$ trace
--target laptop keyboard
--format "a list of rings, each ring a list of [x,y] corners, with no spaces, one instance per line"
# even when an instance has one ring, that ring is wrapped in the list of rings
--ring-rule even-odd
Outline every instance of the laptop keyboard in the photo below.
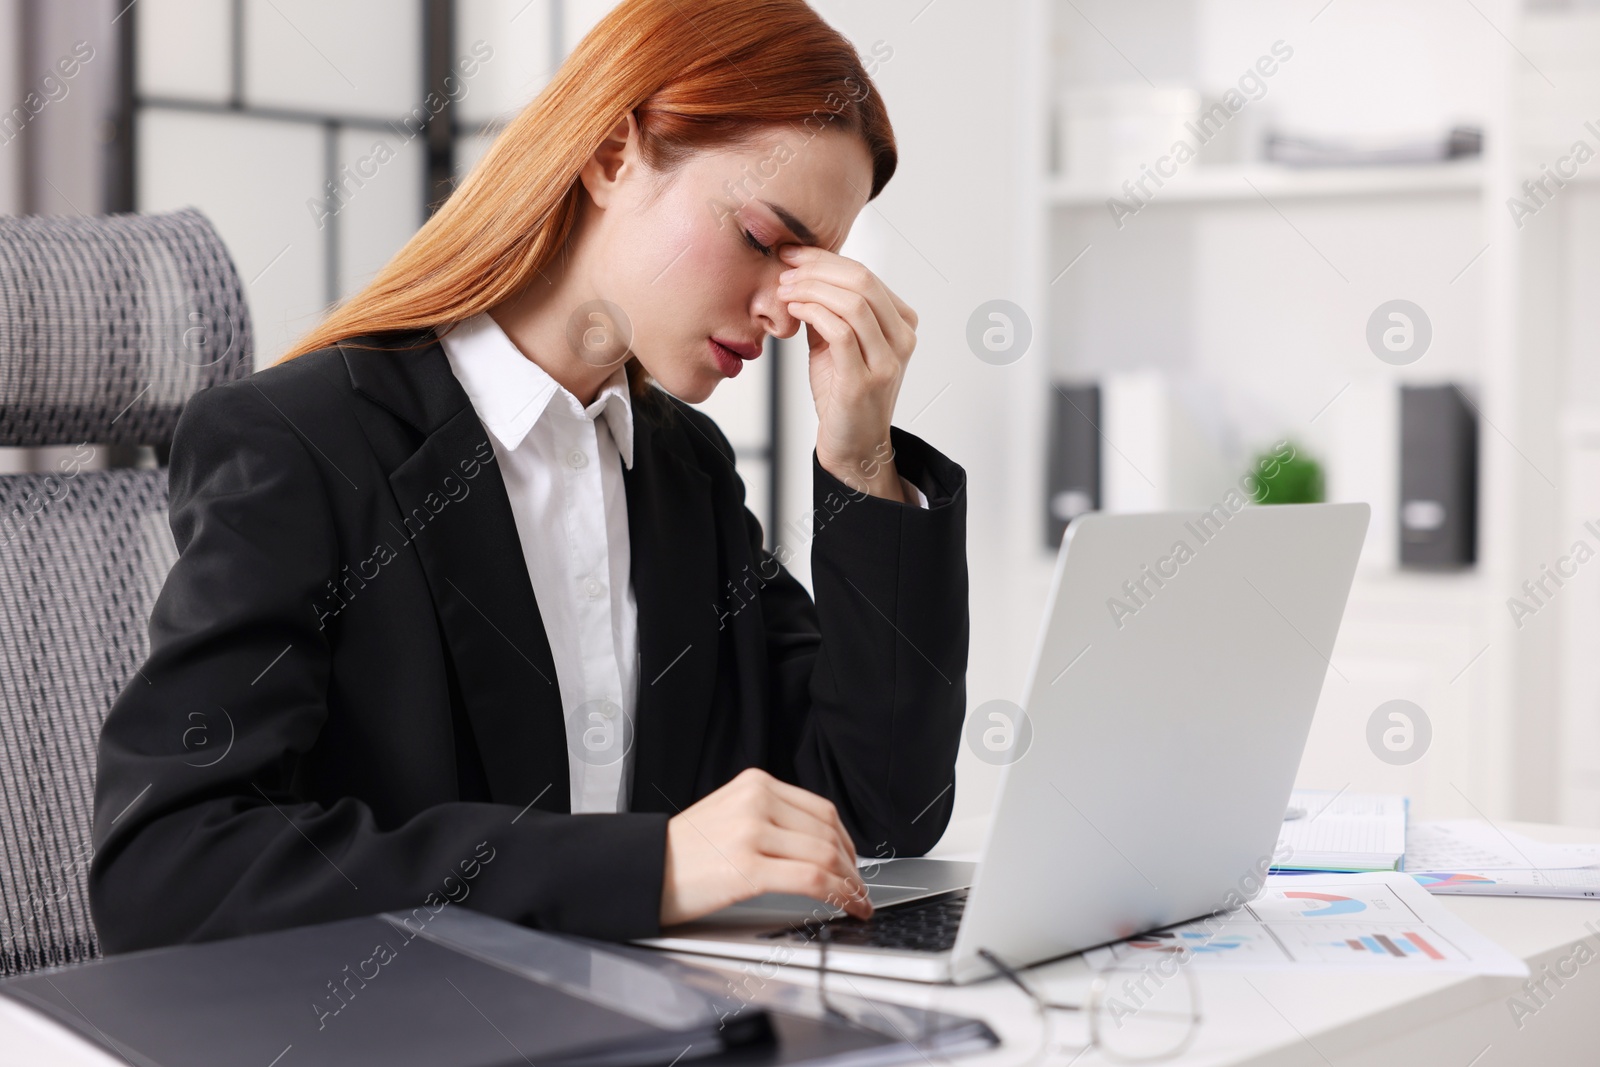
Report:
[[[824,925],[828,928],[830,945],[930,952],[943,952],[953,948],[968,890],[962,889],[923,900],[877,910],[871,918],[864,920],[847,915],[827,920],[808,920],[798,925],[761,934],[761,938],[806,941],[815,940]]]

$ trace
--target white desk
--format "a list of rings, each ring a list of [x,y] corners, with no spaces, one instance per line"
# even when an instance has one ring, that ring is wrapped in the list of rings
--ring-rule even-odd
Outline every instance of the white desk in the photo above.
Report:
[[[1527,998],[1520,979],[1383,975],[1197,974],[1203,1021],[1194,1044],[1176,1065],[1309,1065],[1313,1067],[1520,1067],[1600,1064],[1600,901],[1446,896],[1439,900],[1476,929],[1527,961],[1534,981],[1561,959],[1572,978],[1548,982],[1543,1006]],[[1041,1027],[1026,996],[1009,983],[993,980],[966,987],[927,986],[868,978],[848,978],[861,994],[982,1016],[1005,1042],[992,1053],[959,1061],[972,1067],[1027,1064],[1039,1051]],[[1088,998],[1089,973],[1077,957],[1030,969],[1025,977],[1049,1000],[1082,1003]],[[1041,1067],[1081,1067],[1108,1062],[1094,1051],[1074,1061],[1086,1039],[1086,1024],[1069,1013],[1052,1012],[1053,1049],[1037,1062]],[[934,854],[959,854],[977,844],[982,820],[952,827]],[[1542,840],[1586,841],[1596,839],[1596,831],[1527,824],[1506,824]],[[1515,996],[1540,1009],[1517,1025],[1508,1002]],[[1573,956],[1579,942],[1587,942],[1586,965],[1578,965]]]
[[[1548,981],[1542,1006],[1528,999],[1520,980],[1506,978],[1364,975],[1199,975],[1203,1020],[1196,1042],[1178,1063],[1186,1065],[1294,1065],[1352,1067],[1517,1067],[1600,1064],[1600,901],[1444,897],[1447,906],[1483,933],[1528,961],[1535,980],[1564,960],[1569,978]],[[1032,1062],[1042,1067],[1065,1067],[1080,1051],[1085,1024],[1065,1013],[1053,1013],[1054,1049],[1038,1060],[1040,1028],[1032,1006],[1014,986],[993,980],[961,988],[832,975],[837,990],[982,1016],[1002,1036],[1004,1046],[988,1054],[959,1061],[971,1067],[1010,1067]],[[10,1001],[0,998],[0,1067],[110,1067],[123,1062]],[[1074,957],[1030,970],[1028,980],[1053,1000],[1081,1001],[1088,995],[1088,973]],[[953,825],[935,854],[958,855],[974,847],[981,824]],[[1593,840],[1596,832],[1535,825],[1517,825],[1525,833],[1548,840]],[[1509,1004],[1514,996],[1540,1009],[1517,1025]],[[1079,1057],[1073,1066],[1105,1063],[1096,1052]],[[1588,964],[1576,964],[1578,943],[1586,941]],[[795,979],[814,982],[814,972],[796,971]]]

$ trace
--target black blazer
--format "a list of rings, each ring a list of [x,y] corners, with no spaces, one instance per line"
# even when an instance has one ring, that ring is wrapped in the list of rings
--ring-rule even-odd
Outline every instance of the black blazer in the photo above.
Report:
[[[807,548],[807,533],[785,530],[774,559],[745,500],[728,441],[709,418],[657,389],[633,401],[635,465],[624,470],[641,654],[629,813],[570,815],[567,741],[553,663],[501,474],[483,427],[436,341],[409,334],[332,347],[197,394],[177,425],[170,468],[171,524],[180,554],[152,611],[150,657],[111,709],[100,740],[89,900],[103,946],[110,953],[451,902],[540,928],[618,939],[657,934],[667,819],[752,765],[830,798],[863,855],[920,855],[938,840],[952,810],[969,641],[965,471],[911,433],[890,431],[898,470],[928,495],[929,509],[853,493],[814,461],[814,602],[779,561]]]

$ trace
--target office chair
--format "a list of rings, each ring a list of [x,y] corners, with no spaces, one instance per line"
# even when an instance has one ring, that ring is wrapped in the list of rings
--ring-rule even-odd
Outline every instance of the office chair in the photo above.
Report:
[[[192,394],[210,385],[251,373],[251,326],[240,279],[218,234],[198,210],[161,215],[82,218],[0,217],[0,446],[66,446],[71,451],[44,472],[0,475],[0,977],[91,959],[100,955],[86,891],[97,736],[109,708],[147,656],[149,610],[177,553],[167,521],[167,475],[165,469],[90,469],[112,454],[147,445],[163,463],[181,408]]]

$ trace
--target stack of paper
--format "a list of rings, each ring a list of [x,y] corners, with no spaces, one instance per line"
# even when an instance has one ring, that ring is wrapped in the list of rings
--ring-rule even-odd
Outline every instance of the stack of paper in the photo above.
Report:
[[[1427,890],[1437,894],[1482,895],[1515,895],[1560,897],[1600,897],[1600,844],[1554,844],[1537,841],[1514,831],[1502,830],[1483,820],[1461,819],[1419,823],[1411,827],[1403,868]]]
[[[1308,790],[1293,791],[1273,862],[1274,870],[1297,871],[1357,872],[1397,870],[1406,851],[1406,800],[1403,796]]]

